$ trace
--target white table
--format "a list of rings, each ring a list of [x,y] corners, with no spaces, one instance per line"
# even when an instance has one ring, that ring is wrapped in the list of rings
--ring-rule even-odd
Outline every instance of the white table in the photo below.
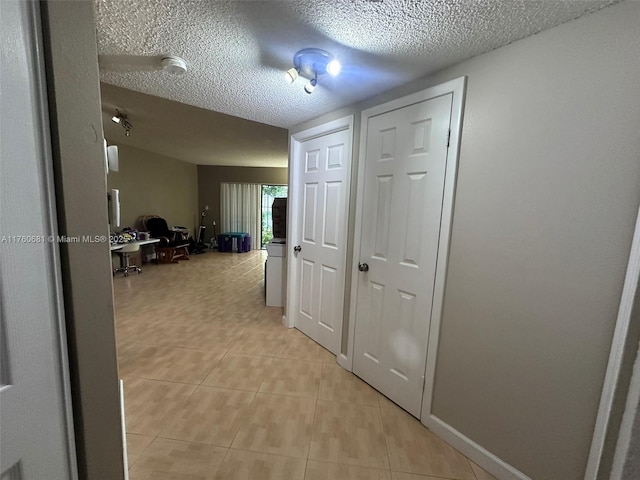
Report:
[[[147,240],[138,240],[131,242],[112,244],[110,245],[110,249],[111,251],[115,251],[119,250],[127,245],[136,244],[140,245],[141,247],[145,245],[157,243],[161,242],[160,241],[160,239],[155,238],[151,238]]]
[[[121,243],[115,244],[111,244],[110,247],[111,252],[117,253],[120,258],[120,267],[121,269],[125,267],[124,255],[126,255],[125,253],[121,253],[118,251],[126,246],[133,245],[138,245],[141,247],[145,245],[155,244],[160,242],[160,239],[154,238],[146,240],[138,240],[130,242]]]

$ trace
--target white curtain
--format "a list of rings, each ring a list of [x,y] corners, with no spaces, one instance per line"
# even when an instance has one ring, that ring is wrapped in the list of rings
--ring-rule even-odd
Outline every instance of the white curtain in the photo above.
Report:
[[[247,232],[251,237],[252,245],[252,249],[260,249],[261,245],[261,184],[221,183],[221,233],[228,232]]]

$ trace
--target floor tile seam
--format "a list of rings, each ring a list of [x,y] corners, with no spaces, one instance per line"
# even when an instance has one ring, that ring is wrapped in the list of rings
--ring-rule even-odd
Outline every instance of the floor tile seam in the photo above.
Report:
[[[292,356],[288,357],[276,356],[275,359],[286,360],[300,361],[304,362],[317,363],[326,363],[322,360],[310,360],[306,358],[296,357]]]
[[[471,464],[471,460],[465,455],[463,453],[463,455],[467,462],[467,464],[469,468],[473,474],[475,480],[479,480],[475,470]]]
[[[222,390],[227,390],[239,392],[250,393],[256,394],[259,391],[255,390],[242,389],[238,388],[223,387],[212,385],[202,384],[198,386],[199,387],[208,388]]]
[[[310,455],[308,459],[313,461],[329,463],[346,466],[357,467],[371,469],[375,469],[383,471],[387,471],[391,473],[391,470],[387,467],[374,466],[370,464],[362,463],[356,463],[355,459],[353,463],[345,463],[334,461],[329,461],[325,459],[314,457]]]
[[[305,461],[305,466],[304,473],[302,477],[303,480],[306,480],[307,476],[307,474],[309,459],[307,455],[307,459]]]
[[[262,355],[248,354],[238,353],[230,350],[226,352],[225,353],[225,354],[221,360],[223,360],[229,356],[247,357],[266,358],[273,360],[273,359],[277,357],[270,357]]]
[[[203,382],[210,376],[213,371],[221,362],[224,357],[224,353],[208,371],[201,379],[199,384],[198,385],[198,386],[202,386]]]
[[[153,378],[144,377],[137,375],[127,375],[126,379],[127,378],[130,379],[132,378],[150,381],[153,381],[169,383],[181,385],[190,385],[196,387],[200,385],[195,383],[189,382],[180,382],[173,380],[168,380]],[[123,379],[124,381],[124,378],[120,378]]]
[[[209,353],[211,349],[201,348],[188,347],[178,346],[174,346],[163,344],[165,345],[158,345],[150,344],[139,342],[133,341],[135,342],[128,342],[129,345],[139,345],[157,347],[168,347],[178,349],[190,350],[201,351],[205,353]],[[224,350],[228,351],[228,348]]]
[[[228,450],[233,450],[246,452],[251,453],[255,453],[291,459],[301,460],[308,461],[308,450],[306,456],[304,457],[299,456],[287,455],[280,453],[274,453],[263,450],[254,449],[248,448],[240,448],[231,446]],[[286,480],[285,478],[281,480]],[[259,479],[254,479],[257,480]]]
[[[132,469],[130,468],[141,458],[144,453],[157,438],[158,438],[157,435],[153,436],[149,435],[138,434],[130,433],[126,432],[126,424],[125,427],[125,438],[127,434],[128,435],[139,435],[141,436],[152,437],[152,439],[142,451],[137,455],[135,460],[133,463],[129,463],[129,455],[127,450],[127,457],[128,469]],[[128,446],[128,441],[127,444]]]
[[[189,441],[157,436],[148,444],[147,449],[156,439],[169,440],[176,442],[191,444],[198,445],[206,445],[211,447],[222,448],[225,450],[224,455],[222,459],[216,468],[211,474],[214,475],[216,474],[226,459],[230,449],[229,447],[222,447],[217,445],[213,445],[206,443],[193,442]],[[142,455],[141,453],[136,460],[136,463]]]
[[[210,348],[199,348],[182,345],[162,343],[156,343],[130,342],[130,344],[140,345],[148,347],[155,347],[170,348],[188,350],[193,351],[191,350],[199,351],[208,352],[214,349],[216,347]]]
[[[373,466],[358,464],[341,462],[337,461],[333,461],[311,458],[311,456],[308,460],[316,462],[334,465],[338,465],[350,467],[358,467],[368,469],[383,471],[391,473],[395,472],[389,468],[371,467]],[[406,473],[404,472],[394,471],[398,473]]]
[[[421,476],[425,477],[429,477],[429,480],[432,478],[440,480],[465,480],[460,477],[445,477],[437,475],[421,473],[412,472],[403,470],[395,469],[390,469],[391,473],[400,473],[404,474]],[[475,478],[475,473],[474,476]]]
[[[300,395],[292,394],[280,393],[266,392],[258,390],[256,394],[270,395],[274,396],[292,398],[313,400],[317,400],[317,398],[309,395]]]
[[[216,471],[211,472],[212,475],[211,478],[215,478],[215,476],[225,462],[228,456],[231,449],[232,448],[228,447],[227,446],[225,454],[222,460],[218,466],[215,470]]]
[[[364,407],[380,408],[379,405],[367,404],[358,402],[342,400],[335,400],[324,398],[320,398],[319,396],[318,400],[329,403],[334,403],[353,406]]]
[[[229,351],[229,352],[233,354],[237,354],[249,356],[256,356],[270,358],[272,359],[277,357],[272,355],[268,355],[252,354],[248,354],[232,350],[231,348]]]
[[[385,440],[385,444],[387,455],[387,461],[390,471],[392,467],[391,455],[391,451],[389,447],[389,439],[386,430],[384,420],[382,416],[382,411],[380,406],[378,402],[378,414],[382,428],[383,435]]]
[[[252,450],[248,448],[229,447],[229,451],[233,450],[238,452],[255,453],[259,453],[263,455],[269,455],[275,457],[285,458],[289,458],[295,460],[304,460],[305,462],[309,459],[300,457],[296,457],[292,455],[284,455],[280,453],[274,453],[266,452],[262,450]],[[254,480],[259,480],[258,478]],[[285,478],[281,480],[286,480]]]
[[[313,363],[324,364],[324,360],[314,360],[305,358],[295,357],[280,357],[276,355],[277,356],[273,358],[284,360],[295,360],[300,362]]]
[[[311,425],[311,429],[309,442],[307,450],[307,457],[309,460],[311,453],[311,443],[313,442],[316,430],[316,426],[318,415],[318,399],[317,396],[314,402],[314,411],[313,420]]]
[[[231,449],[244,425],[250,419],[250,415],[256,410],[255,404],[257,397],[257,392],[253,392],[253,397],[250,402],[245,408],[243,422],[240,423],[238,428],[235,433],[229,447]]]
[[[190,440],[186,440],[169,436],[163,435],[161,431],[156,438],[165,440],[169,440],[189,444],[200,445],[213,447],[220,448],[229,449],[231,445],[224,445],[199,441]]]
[[[146,325],[142,326],[139,322],[135,326],[129,327],[124,327],[116,325],[116,329],[131,328],[137,328],[144,329],[148,327],[151,328],[159,326],[167,326],[184,328],[187,327],[191,327],[212,326],[202,322],[195,323],[187,322],[171,322],[159,321],[157,322],[142,322]],[[219,327],[222,328],[238,328],[238,326],[233,327]],[[222,322],[225,320],[213,320]],[[214,326],[219,326],[218,324]]]

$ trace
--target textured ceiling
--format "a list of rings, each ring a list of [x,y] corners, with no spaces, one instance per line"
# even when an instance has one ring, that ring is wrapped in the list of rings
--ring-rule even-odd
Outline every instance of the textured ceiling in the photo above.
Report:
[[[218,112],[285,128],[372,96],[469,58],[597,10],[618,0],[380,0],[376,1],[356,0],[216,1],[191,0],[96,0],[96,13],[99,53],[101,57],[101,80],[106,83]],[[344,66],[339,77],[320,76],[318,89],[311,95],[305,94],[301,78],[293,86],[285,83],[283,72],[291,66],[294,53],[304,47],[324,48],[337,56]],[[189,72],[180,76],[156,69],[159,59],[154,57],[166,54],[178,55],[189,64]]]
[[[287,167],[288,157],[288,131],[284,129],[156,97],[103,83],[101,89],[104,128],[105,136],[111,144],[125,144],[167,156],[202,165],[224,165],[270,167]],[[130,136],[126,138],[124,129],[110,120],[116,109],[127,112],[133,125]]]

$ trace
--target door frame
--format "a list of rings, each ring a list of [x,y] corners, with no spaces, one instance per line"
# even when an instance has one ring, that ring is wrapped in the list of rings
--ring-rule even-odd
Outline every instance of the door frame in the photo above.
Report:
[[[290,136],[289,170],[289,185],[288,198],[294,200],[288,202],[287,223],[287,243],[286,248],[292,247],[291,243],[297,241],[298,219],[300,211],[300,206],[296,200],[300,192],[299,176],[300,170],[299,154],[301,146],[304,142],[345,130],[349,131],[350,144],[346,151],[349,161],[349,166],[346,173],[345,186],[347,193],[344,208],[345,214],[348,215],[351,184],[351,172],[353,160],[353,135],[354,115],[350,115],[301,131]],[[287,278],[285,312],[283,319],[283,325],[289,328],[294,328],[294,315],[288,313],[294,311],[296,297],[299,293],[299,279],[294,255],[287,254]],[[348,238],[346,236],[343,255],[343,263],[345,270],[345,283],[346,281]],[[344,325],[344,316],[342,322]],[[345,302],[349,299],[345,298]]]
[[[629,341],[630,329],[635,313],[634,304],[640,291],[640,209],[637,217],[618,311],[599,405],[584,480],[596,480],[600,474],[604,474],[601,463],[607,444],[609,431],[613,426],[609,424],[617,414],[615,410],[616,395],[627,386],[623,373],[625,365],[625,357],[631,348],[635,359],[633,375],[629,381],[624,411],[618,431],[612,436],[615,450],[610,479],[620,479],[623,471],[627,448],[631,440],[631,421],[636,413],[640,396],[640,378],[636,375],[640,359],[640,354],[636,355],[637,345]]]
[[[363,216],[368,118],[444,95],[452,94],[452,104],[450,122],[450,134],[447,158],[440,230],[433,297],[433,303],[430,322],[422,406],[421,420],[424,425],[431,415],[431,409],[440,327],[444,299],[455,194],[467,77],[463,76],[423,90],[373,107],[363,111],[361,116],[355,224],[355,234],[353,248],[352,269],[356,270],[361,257],[362,226]],[[354,274],[351,284],[347,354],[339,356],[339,364],[349,371],[353,371],[353,363],[358,287],[359,278]]]
[[[34,199],[42,204],[41,220],[42,224],[41,230],[32,232],[34,237],[47,240],[44,244],[43,253],[45,260],[43,275],[51,296],[50,307],[52,318],[42,320],[48,322],[51,330],[51,350],[54,361],[53,368],[58,383],[55,401],[59,401],[58,410],[64,442],[65,458],[70,480],[77,480],[79,476],[76,436],[77,430],[74,420],[74,409],[71,385],[71,376],[68,335],[66,321],[62,264],[58,244],[51,240],[59,237],[61,232],[58,227],[58,209],[56,205],[56,192],[54,175],[50,100],[52,95],[48,90],[49,85],[46,77],[45,38],[41,6],[36,2],[25,2],[17,8],[24,9],[24,22],[17,25],[15,30],[11,35],[18,31],[29,53],[22,66],[33,76],[24,87],[33,97],[33,110],[32,115],[35,147],[39,156],[36,160],[36,176],[40,176],[41,198]],[[0,361],[4,362],[8,360],[2,350],[8,347],[0,338]],[[0,304],[0,317],[6,313]],[[12,478],[14,470],[10,469],[7,474]],[[0,321],[0,336],[4,333]],[[21,470],[19,467],[16,473],[19,479]]]

